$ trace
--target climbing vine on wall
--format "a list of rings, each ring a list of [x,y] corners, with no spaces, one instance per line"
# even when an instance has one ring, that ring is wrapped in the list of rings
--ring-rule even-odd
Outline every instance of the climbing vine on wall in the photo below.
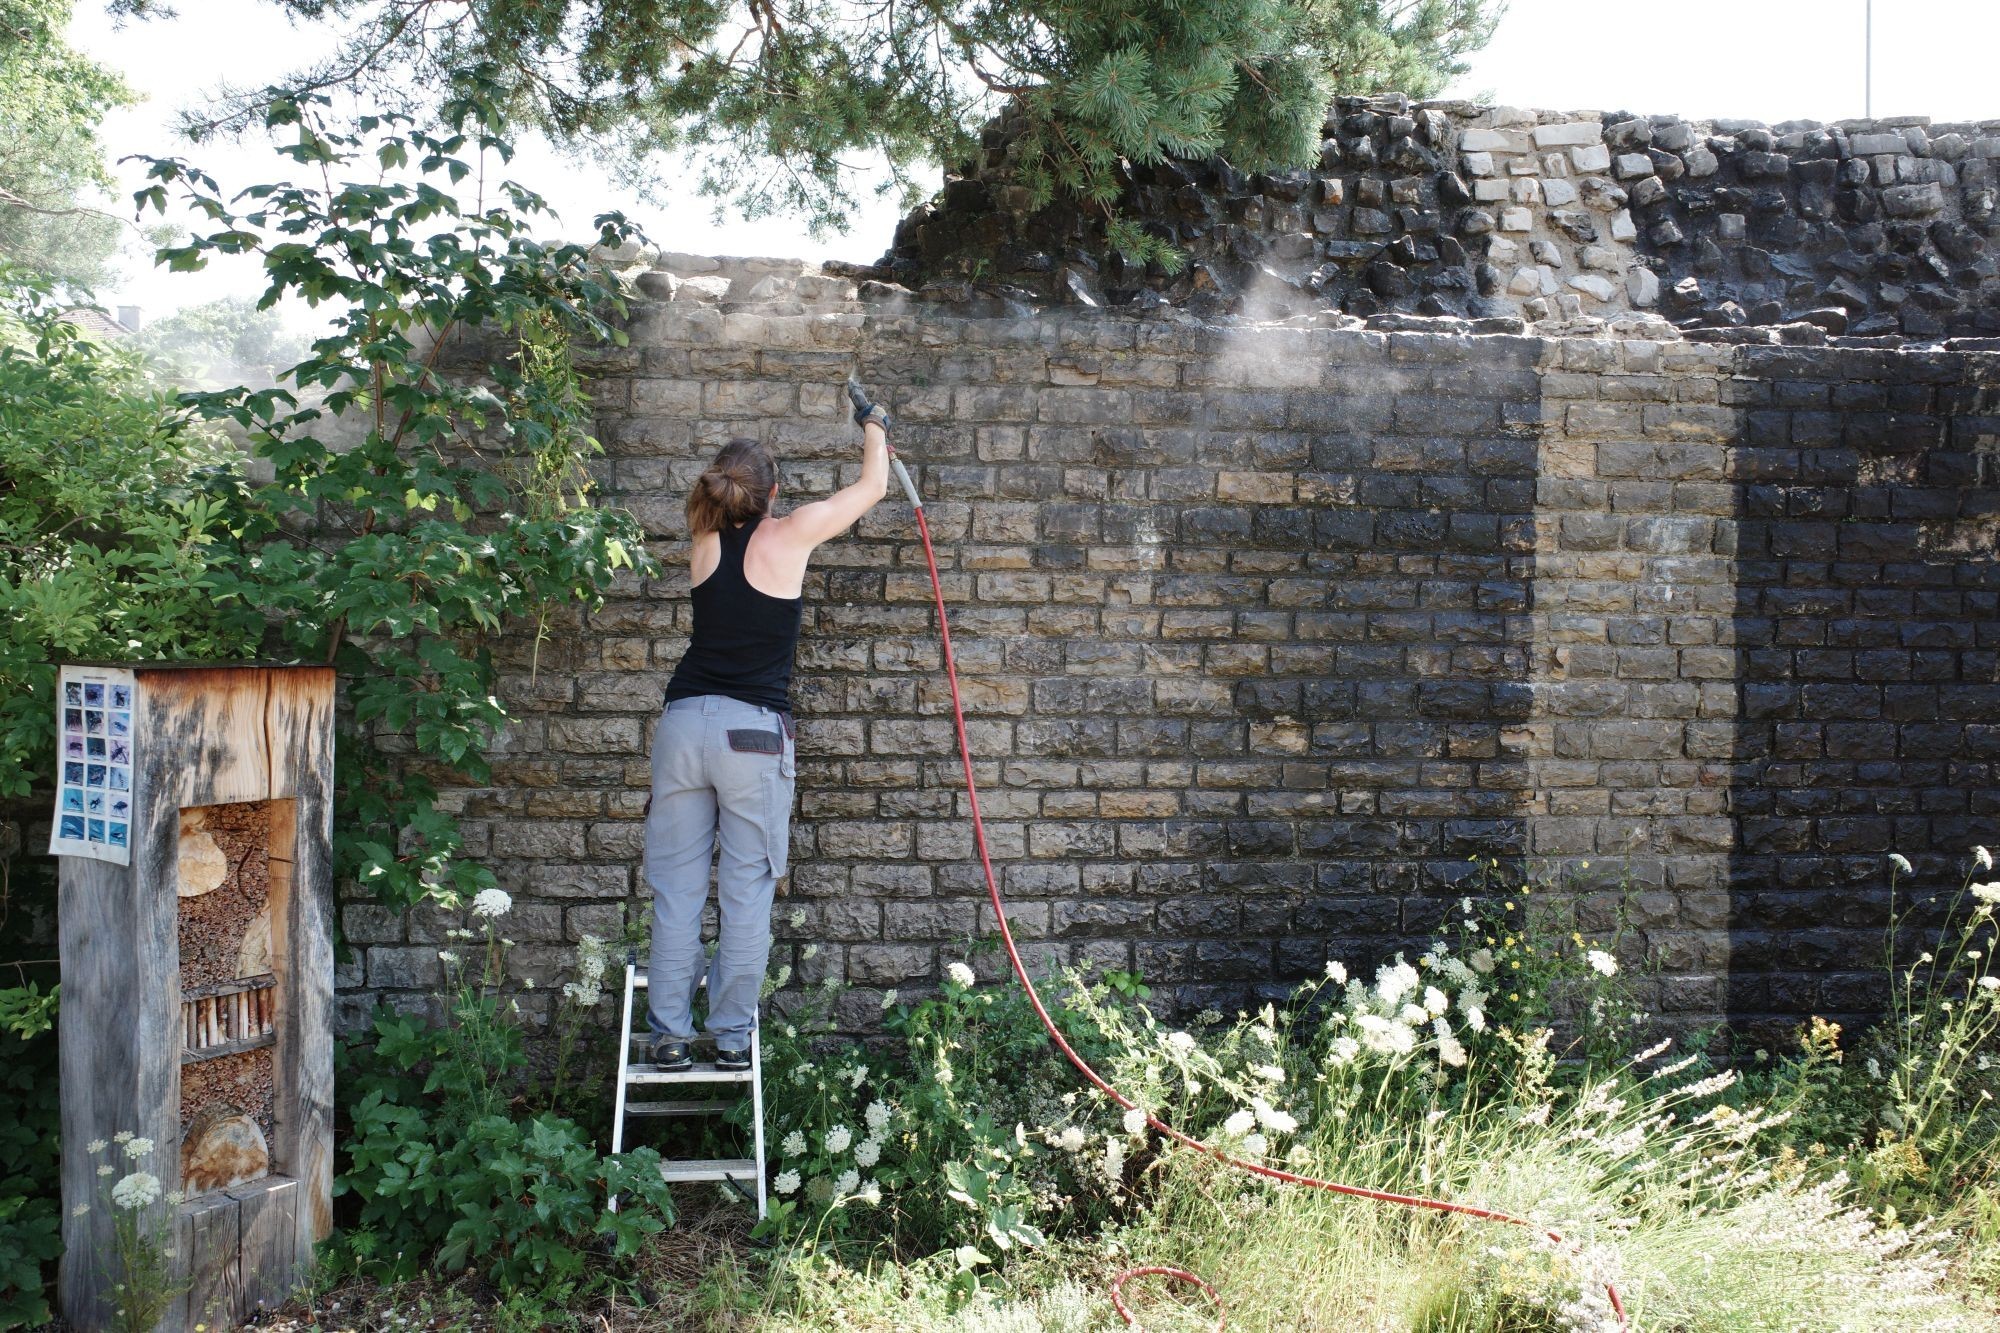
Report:
[[[443,769],[481,783],[492,736],[507,720],[487,639],[511,619],[544,617],[550,607],[594,605],[618,571],[646,565],[639,528],[627,514],[590,505],[583,460],[596,451],[587,396],[569,364],[572,344],[624,339],[611,322],[624,309],[616,280],[586,245],[542,242],[530,228],[553,213],[532,189],[487,174],[512,156],[490,83],[470,78],[435,132],[397,116],[362,116],[349,128],[332,123],[324,99],[276,97],[265,118],[309,183],[259,184],[231,197],[215,179],[180,158],[153,158],[138,204],[164,212],[175,198],[203,222],[187,242],[160,251],[169,268],[200,269],[214,256],[258,255],[268,281],[263,304],[291,295],[337,308],[324,332],[274,389],[238,388],[186,397],[199,416],[234,422],[275,472],[248,561],[224,592],[263,609],[288,655],[338,666],[351,721],[374,743],[344,745],[335,822],[338,869],[393,904],[474,893],[493,876],[468,858],[457,820],[439,801],[434,778]],[[640,238],[622,215],[595,219],[596,243],[614,250]],[[460,342],[449,376],[440,360]]]

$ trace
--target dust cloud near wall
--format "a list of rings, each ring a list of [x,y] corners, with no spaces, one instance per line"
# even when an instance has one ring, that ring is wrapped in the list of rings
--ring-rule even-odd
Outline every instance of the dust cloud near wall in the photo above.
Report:
[[[581,934],[615,935],[647,913],[639,865],[650,730],[689,626],[681,507],[689,482],[728,438],[759,437],[783,458],[783,505],[826,493],[856,475],[858,448],[838,385],[855,368],[886,397],[936,532],[988,824],[1016,930],[1043,961],[1141,970],[1162,1000],[1232,1006],[1341,959],[1356,967],[1423,945],[1482,857],[1583,871],[1598,921],[1627,890],[1641,946],[1660,959],[1646,1002],[1680,1025],[1727,1019],[1757,1032],[1867,1012],[1892,849],[1934,872],[1974,842],[2000,843],[1999,356],[1978,352],[1726,345],[1661,337],[1565,337],[1202,322],[1183,311],[1038,313],[911,302],[796,262],[668,258],[638,273],[631,346],[592,359],[602,436],[601,497],[641,517],[669,574],[621,584],[602,611],[559,622],[532,675],[527,635],[505,644],[511,710],[490,788],[457,792],[471,845],[514,895],[519,965],[552,980]],[[921,989],[993,925],[973,859],[923,563],[907,504],[894,491],[853,533],[821,549],[809,574],[796,688],[801,792],[774,957],[798,982],[842,978],[846,1021],[866,1027],[885,988]],[[448,918],[345,908],[347,1012],[430,985]]]

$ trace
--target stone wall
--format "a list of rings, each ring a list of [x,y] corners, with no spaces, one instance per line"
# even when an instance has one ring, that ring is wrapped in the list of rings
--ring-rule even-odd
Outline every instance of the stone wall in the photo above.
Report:
[[[650,726],[688,626],[681,499],[714,448],[744,434],[774,445],[793,501],[825,493],[855,473],[857,447],[837,386],[852,367],[887,395],[937,534],[991,837],[1019,932],[1037,958],[1141,969],[1164,999],[1228,1004],[1341,958],[1359,966],[1421,943],[1483,855],[1581,868],[1600,918],[1628,881],[1641,946],[1662,962],[1647,1001],[1683,1024],[1728,1018],[1759,1032],[1812,1012],[1865,1013],[1892,848],[1934,868],[1975,841],[2000,843],[1999,356],[1970,352],[1733,346],[1664,338],[1552,338],[1202,322],[1179,310],[1034,316],[910,301],[798,263],[672,257],[638,270],[631,347],[597,357],[605,497],[638,513],[672,573],[656,583],[625,582],[603,610],[560,626],[532,676],[527,639],[508,644],[510,728],[489,789],[460,792],[470,840],[513,893],[522,965],[551,980],[577,936],[644,921],[638,866]],[[848,1021],[867,1024],[883,987],[920,988],[992,925],[971,851],[922,561],[907,506],[894,495],[814,561],[796,686],[801,792],[776,956],[799,979],[844,978]],[[349,1010],[429,984],[447,920],[347,909]]]
[[[981,158],[900,226],[892,248],[866,276],[946,293],[977,288],[1016,300],[1146,306],[1169,301],[1209,313],[1246,310],[1267,315],[1326,308],[1364,317],[1386,311],[1567,325],[1645,310],[1711,337],[1746,338],[1726,331],[1803,322],[1833,333],[1932,339],[2000,334],[2000,270],[1991,252],[2000,121],[1934,126],[1923,116],[1833,123],[1696,120],[1615,112],[1560,112],[1389,97],[1339,99],[1328,111],[1319,163],[1309,169],[1246,175],[1219,158],[1131,168],[1121,206],[1190,257],[1182,275],[1104,259],[1096,222],[1064,200],[1035,211],[1026,189],[1008,183],[1010,131],[1004,119],[989,130]]]

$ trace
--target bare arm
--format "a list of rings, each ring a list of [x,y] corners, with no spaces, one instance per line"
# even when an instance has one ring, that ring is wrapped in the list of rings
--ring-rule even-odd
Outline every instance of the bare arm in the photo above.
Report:
[[[806,504],[791,512],[784,520],[786,535],[794,542],[812,548],[841,534],[885,496],[889,474],[886,435],[880,424],[870,420],[863,427],[862,473],[860,479],[823,500]]]

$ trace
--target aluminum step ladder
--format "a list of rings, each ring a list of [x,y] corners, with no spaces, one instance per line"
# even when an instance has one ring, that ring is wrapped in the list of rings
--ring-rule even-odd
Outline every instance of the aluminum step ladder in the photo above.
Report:
[[[722,1070],[711,1061],[697,1061],[690,1069],[667,1071],[645,1062],[650,1034],[643,1024],[634,1032],[635,994],[648,990],[647,973],[629,957],[625,969],[621,1024],[622,1040],[619,1053],[611,1150],[614,1155],[623,1152],[627,1116],[695,1116],[721,1114],[740,1104],[742,1095],[632,1100],[632,1090],[671,1089],[689,1085],[748,1084],[752,1107],[752,1158],[662,1160],[661,1175],[668,1183],[715,1181],[731,1184],[747,1199],[753,1185],[758,1217],[763,1220],[767,1207],[760,1035],[752,1028],[748,1070]]]

